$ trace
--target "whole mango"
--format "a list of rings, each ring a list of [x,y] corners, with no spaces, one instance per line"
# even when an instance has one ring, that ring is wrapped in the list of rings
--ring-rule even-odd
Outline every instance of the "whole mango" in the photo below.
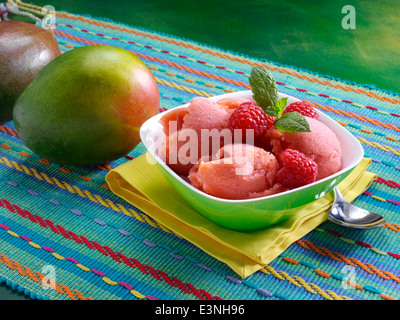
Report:
[[[147,66],[132,53],[121,48],[110,46],[86,46],[71,50],[61,55],[44,68],[18,99],[14,107],[13,119],[21,140],[36,154],[52,162],[61,164],[80,165],[98,164],[114,160],[128,153],[140,142],[139,129],[146,120],[158,113],[160,101],[158,87],[153,75]]]
[[[12,109],[17,99],[20,95],[37,75],[41,69],[56,57],[60,55],[60,50],[56,39],[51,29],[45,29],[30,23],[21,21],[0,21],[0,123],[11,120],[12,116]]]

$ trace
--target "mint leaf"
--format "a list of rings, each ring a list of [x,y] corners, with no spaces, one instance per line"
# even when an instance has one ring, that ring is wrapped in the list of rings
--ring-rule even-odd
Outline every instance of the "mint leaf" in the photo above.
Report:
[[[278,100],[278,88],[276,84],[275,80],[271,73],[267,69],[255,66],[252,69],[249,79],[249,83],[252,88],[251,89],[253,97],[259,107],[260,106],[268,115],[268,112],[273,112],[275,104]]]
[[[274,124],[277,129],[283,132],[288,132],[292,133],[301,132],[309,132],[311,131],[307,120],[303,115],[297,112],[290,112],[285,114],[280,118],[275,120]]]
[[[286,107],[287,103],[288,97],[284,97],[286,98],[282,98],[276,102],[275,107],[275,109],[278,115],[280,116],[283,112]]]
[[[278,100],[278,88],[274,78],[268,70],[262,67],[254,66],[249,77],[249,82],[254,99],[258,106],[262,108],[267,115],[276,118],[274,122],[275,127],[280,131],[293,133],[300,132],[310,132],[310,128],[307,119],[301,114],[297,112],[291,112],[281,115],[286,107],[288,98],[282,98]]]
[[[279,118],[283,112],[286,107],[287,99],[289,98],[285,97],[287,98],[282,98],[275,103],[275,105],[267,107],[264,111],[266,114],[272,117],[276,117]]]

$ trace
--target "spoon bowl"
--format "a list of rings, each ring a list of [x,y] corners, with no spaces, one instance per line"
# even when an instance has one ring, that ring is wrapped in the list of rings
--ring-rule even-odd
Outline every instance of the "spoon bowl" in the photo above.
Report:
[[[386,223],[386,220],[380,215],[358,207],[348,202],[342,195],[337,187],[334,188],[335,199],[328,216],[328,219],[333,222],[340,225],[356,229],[369,229],[382,226]]]

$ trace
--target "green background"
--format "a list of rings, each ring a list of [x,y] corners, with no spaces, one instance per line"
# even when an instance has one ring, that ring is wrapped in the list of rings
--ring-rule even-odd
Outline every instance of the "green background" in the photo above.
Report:
[[[216,47],[305,69],[361,84],[369,84],[391,91],[399,92],[400,58],[400,1],[382,0],[378,1],[332,0],[307,1],[303,0],[252,0],[248,1],[228,0],[129,0],[109,1],[101,0],[95,1],[73,0],[36,0],[35,4],[42,5],[51,4],[57,9],[79,14],[89,14],[95,17],[106,17],[120,22],[193,40]],[[353,5],[356,13],[356,29],[342,29],[342,19],[347,15],[342,13],[342,8],[346,5]]]
[[[73,0],[37,0],[31,3],[38,5],[53,5],[57,11],[66,11],[78,14],[88,14],[94,17],[105,17],[119,22],[192,40],[208,45],[283,64],[294,66],[360,84],[368,84],[390,91],[399,92],[400,58],[400,2],[385,0],[378,1],[332,0],[328,1],[282,0],[278,1],[256,0],[249,1],[225,0],[143,0],[95,1]],[[354,6],[356,13],[356,29],[342,29],[342,19],[347,15],[342,13],[342,8],[346,5]],[[26,299],[23,295],[12,292],[6,285],[0,285],[0,299]]]

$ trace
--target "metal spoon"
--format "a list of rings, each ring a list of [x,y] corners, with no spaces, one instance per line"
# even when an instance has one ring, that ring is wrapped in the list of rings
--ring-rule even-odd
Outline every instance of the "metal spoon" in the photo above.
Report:
[[[342,195],[337,187],[334,188],[335,199],[328,216],[329,220],[337,224],[347,227],[358,229],[368,229],[372,228],[379,227],[385,224],[386,220],[380,215],[355,206],[347,201]]]

